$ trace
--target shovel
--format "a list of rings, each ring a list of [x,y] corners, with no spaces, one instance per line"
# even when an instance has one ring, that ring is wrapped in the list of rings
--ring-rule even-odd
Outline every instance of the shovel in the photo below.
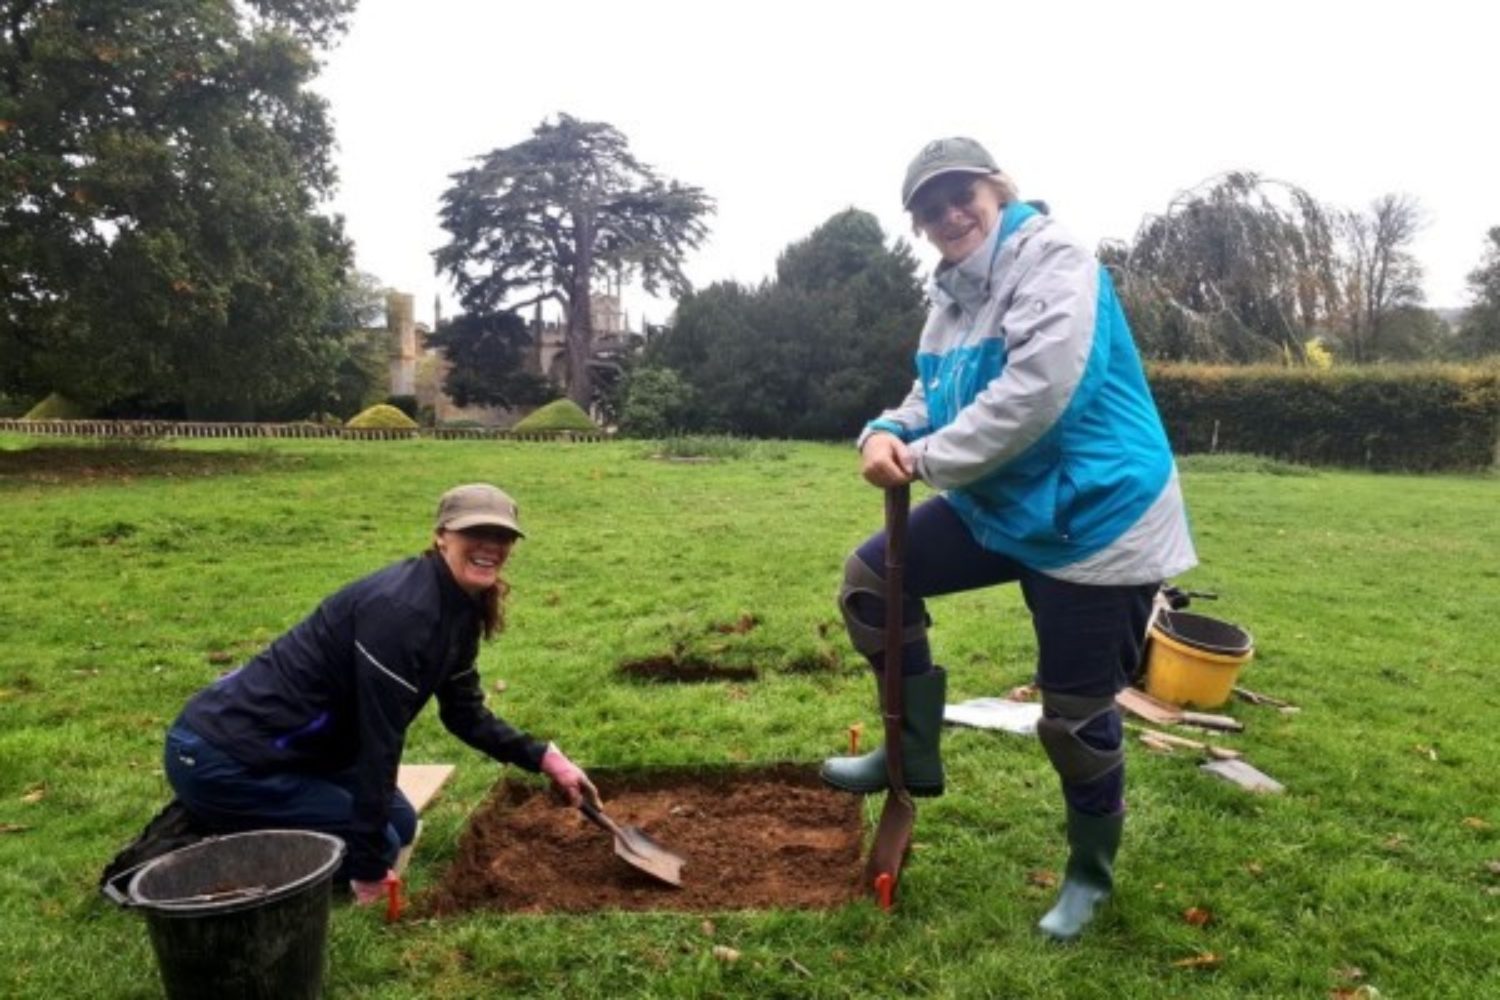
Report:
[[[637,827],[618,825],[597,807],[585,800],[579,804],[580,811],[592,822],[613,835],[616,855],[638,870],[675,887],[681,887],[681,871],[685,860],[662,846]]]
[[[882,708],[885,736],[885,758],[889,787],[865,870],[866,877],[884,909],[889,909],[909,847],[916,816],[915,806],[905,786],[902,747],[902,672],[901,668],[903,573],[907,518],[910,496],[909,485],[888,488],[885,495],[886,532],[885,577],[885,651],[882,675]]]

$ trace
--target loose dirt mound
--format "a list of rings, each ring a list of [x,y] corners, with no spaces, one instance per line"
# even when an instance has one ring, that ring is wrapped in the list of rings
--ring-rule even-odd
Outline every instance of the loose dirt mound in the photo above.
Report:
[[[471,821],[460,842],[457,859],[438,886],[417,901],[418,913],[443,914],[479,908],[527,912],[583,912],[608,909],[635,910],[721,911],[769,908],[830,908],[846,904],[862,894],[862,816],[858,798],[823,787],[810,766],[778,765],[750,770],[677,770],[614,775],[591,772],[611,817],[619,824],[637,826],[666,848],[686,858],[681,889],[658,883],[614,855],[612,838],[573,810],[559,806],[536,784],[501,782]]]

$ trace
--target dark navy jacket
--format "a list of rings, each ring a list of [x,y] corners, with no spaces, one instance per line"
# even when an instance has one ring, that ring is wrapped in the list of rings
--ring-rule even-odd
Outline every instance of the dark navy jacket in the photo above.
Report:
[[[442,559],[430,555],[402,561],[344,587],[248,663],[192,697],[179,720],[215,746],[252,768],[330,774],[354,768],[356,835],[349,840],[351,877],[372,880],[384,876],[383,833],[407,729],[429,698],[436,694],[444,726],[466,743],[496,759],[536,772],[547,746],[492,715],[485,706],[476,665],[479,607],[456,583]]]

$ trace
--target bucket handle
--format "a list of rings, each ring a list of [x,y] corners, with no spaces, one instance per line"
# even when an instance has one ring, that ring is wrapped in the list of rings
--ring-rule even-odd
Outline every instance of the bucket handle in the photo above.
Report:
[[[131,901],[126,893],[120,887],[128,886],[131,879],[135,874],[148,865],[171,852],[164,852],[147,859],[119,873],[100,884],[101,894],[121,908],[134,909],[138,905]],[[222,838],[216,836],[208,836],[196,841],[195,844],[212,842]]]
[[[131,877],[151,862],[154,858],[136,865],[116,875],[100,885],[100,891],[105,897],[118,906],[125,909],[132,909],[136,906],[118,886],[128,885]]]

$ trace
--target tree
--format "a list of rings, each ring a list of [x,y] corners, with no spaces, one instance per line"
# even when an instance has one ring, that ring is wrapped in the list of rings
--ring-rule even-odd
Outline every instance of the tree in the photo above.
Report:
[[[464,313],[445,323],[427,339],[430,344],[439,348],[451,365],[443,383],[444,390],[460,407],[475,404],[506,407],[517,407],[544,403],[555,398],[556,393],[544,378],[525,369],[525,360],[533,345],[532,335],[522,317],[510,311],[498,313]]]
[[[877,220],[869,214],[851,208],[830,218],[807,238],[789,245],[778,260],[776,279],[754,288],[722,282],[682,300],[673,326],[648,346],[644,364],[673,369],[694,388],[697,402],[691,412],[692,429],[769,437],[837,438],[853,436],[866,421],[900,400],[912,382],[912,356],[924,319],[924,297],[916,275],[917,263],[902,240],[889,249]]]
[[[199,411],[243,413],[308,390],[349,254],[339,221],[316,214],[315,207],[333,188],[332,136],[323,99],[305,89],[318,68],[313,49],[339,34],[355,0],[150,0],[11,0],[0,22],[0,232],[0,344],[6,390],[58,390],[95,404],[134,400],[145,406],[174,403]]]
[[[339,284],[324,324],[324,335],[317,340],[318,350],[310,360],[309,387],[289,401],[265,410],[262,415],[275,419],[302,419],[327,415],[345,419],[386,398],[392,349],[390,333],[384,325],[385,301],[389,291],[378,278],[365,272],[350,270]]]
[[[1164,214],[1145,219],[1129,248],[1111,248],[1103,256],[1116,266],[1122,295],[1145,356],[1168,360],[1245,361],[1286,358],[1299,361],[1311,335],[1338,306],[1338,262],[1333,215],[1302,188],[1234,171],[1212,179],[1174,199]]]
[[[1458,354],[1466,359],[1500,355],[1500,225],[1489,229],[1487,235],[1488,244],[1485,248],[1480,264],[1468,275],[1467,283],[1473,299],[1461,321],[1455,347]]]
[[[622,431],[636,437],[663,437],[679,431],[690,425],[695,396],[693,388],[672,369],[647,366],[641,366],[632,370],[626,383],[625,398],[620,410],[620,426]]]
[[[1350,305],[1342,338],[1352,362],[1405,359],[1413,354],[1411,311],[1422,303],[1422,268],[1409,248],[1423,224],[1419,201],[1408,195],[1386,194],[1373,201],[1365,213],[1349,213],[1344,220],[1348,248],[1346,287]],[[1427,322],[1425,328],[1435,331],[1437,326]]]
[[[528,140],[478,156],[478,166],[452,175],[453,185],[443,194],[440,221],[451,240],[433,254],[439,270],[448,273],[467,311],[481,316],[550,300],[561,304],[565,315],[568,396],[587,410],[592,401],[590,296],[596,276],[609,275],[620,281],[638,275],[647,292],[683,295],[691,288],[680,267],[686,252],[699,246],[707,231],[703,219],[713,211],[713,201],[699,188],[662,178],[632,155],[625,136],[612,126],[559,114],[556,123],[543,121]]]

